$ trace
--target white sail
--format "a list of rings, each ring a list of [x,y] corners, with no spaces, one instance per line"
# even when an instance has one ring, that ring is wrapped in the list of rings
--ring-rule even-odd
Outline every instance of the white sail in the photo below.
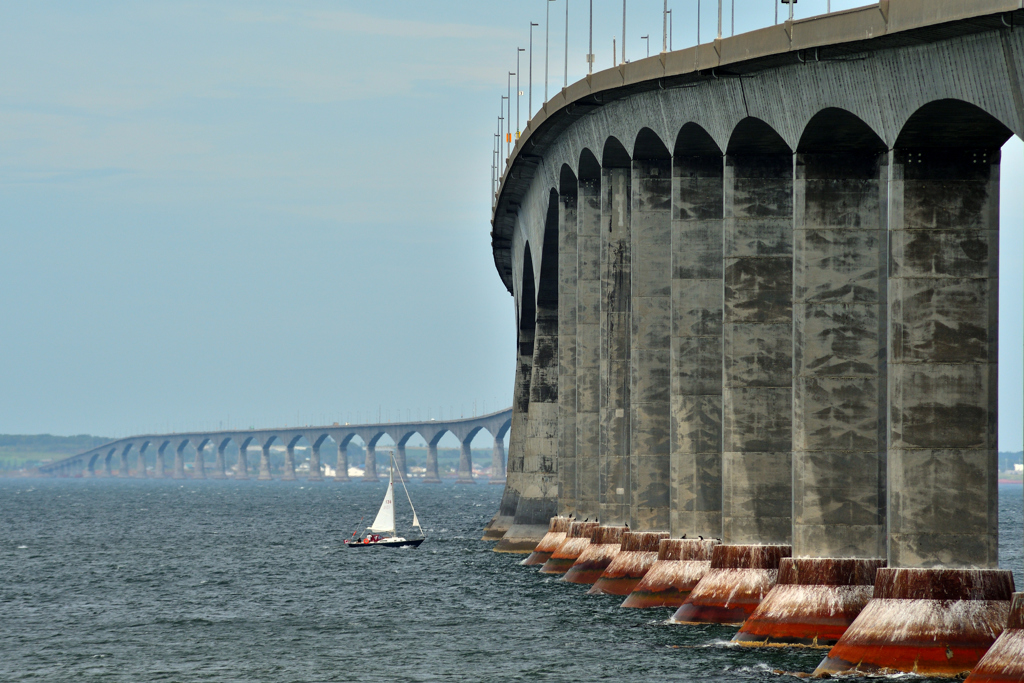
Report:
[[[389,482],[385,496],[381,506],[373,523],[369,528],[372,532],[378,532],[395,533],[395,515],[393,495],[394,489],[393,484],[393,480],[389,478]]]

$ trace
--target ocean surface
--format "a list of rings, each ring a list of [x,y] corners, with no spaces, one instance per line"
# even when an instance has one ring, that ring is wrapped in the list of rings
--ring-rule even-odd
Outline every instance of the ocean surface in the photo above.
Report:
[[[669,610],[623,610],[618,597],[585,595],[585,588],[553,580],[518,564],[522,556],[496,554],[478,536],[499,503],[501,486],[409,485],[429,539],[418,549],[348,550],[341,541],[374,517],[385,484],[280,482],[0,479],[0,681],[249,681],[265,683],[331,681],[745,681],[780,680],[773,670],[811,672],[825,651],[794,648],[748,649],[726,645],[734,628],[669,625]],[[1022,588],[1022,487],[1000,486],[1002,565],[1015,571],[1018,589]],[[400,526],[410,520],[404,495],[397,492]]]

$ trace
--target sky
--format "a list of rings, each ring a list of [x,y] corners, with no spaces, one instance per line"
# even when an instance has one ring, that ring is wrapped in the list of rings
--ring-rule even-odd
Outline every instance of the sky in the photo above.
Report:
[[[0,366],[0,433],[128,435],[145,431],[190,430],[479,414],[511,405],[516,337],[513,304],[494,270],[488,233],[492,135],[508,71],[516,71],[516,47],[529,48],[529,23],[533,20],[533,109],[543,101],[544,0],[222,2],[0,2]],[[1024,147],[1014,138],[1004,151],[1002,219],[1000,449],[1021,449],[1022,279],[1024,256]],[[565,0],[551,2],[549,93],[586,74],[588,2],[569,0],[568,75],[565,71]],[[628,0],[626,58],[635,59],[661,48],[662,0]],[[594,49],[597,70],[612,66],[612,37],[621,41],[622,5],[616,0],[594,2]],[[671,0],[674,49],[696,42],[696,1]],[[736,0],[736,33],[773,23],[772,0]],[[717,30],[717,5],[702,1],[701,38],[706,42]],[[520,65],[522,123],[528,118],[528,51]],[[822,13],[828,0],[803,0],[794,7],[798,18]],[[723,11],[725,33],[732,31],[729,0]],[[865,4],[833,0],[833,11]]]

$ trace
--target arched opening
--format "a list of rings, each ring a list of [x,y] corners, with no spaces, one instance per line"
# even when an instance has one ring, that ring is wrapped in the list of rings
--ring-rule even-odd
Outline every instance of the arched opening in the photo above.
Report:
[[[793,154],[780,135],[763,121],[749,116],[737,124],[727,146],[723,179],[723,276],[724,280],[723,321],[723,492],[723,541],[732,544],[791,543],[792,529],[792,349],[793,207]]]
[[[708,132],[698,124],[691,122],[681,127],[674,144],[672,176],[673,207],[672,228],[672,332],[673,363],[671,374],[673,414],[670,430],[671,487],[678,499],[671,512],[670,529],[673,537],[718,537],[721,533],[722,485],[722,450],[721,417],[722,413],[723,221],[723,152]]]
[[[329,434],[325,433],[316,436],[311,445],[309,481],[321,481],[325,479],[334,479],[336,475],[337,453],[337,443]],[[335,463],[334,467],[329,463]]]
[[[889,392],[889,473],[904,486],[899,496],[890,496],[889,562],[896,566],[998,566],[998,492],[992,484],[997,468],[997,414],[999,302],[999,185],[1001,149],[1012,132],[994,117],[970,103],[944,99],[926,104],[907,119],[893,148],[889,275],[889,386],[901,389]]]
[[[630,455],[632,451],[630,438],[631,400],[630,370],[632,361],[632,241],[631,237],[632,185],[631,160],[623,145],[613,136],[605,141],[602,157],[602,232],[600,338],[602,369],[607,368],[601,379],[600,400],[599,466],[603,474],[599,516],[603,524],[618,525],[628,523],[630,516]]]
[[[135,477],[144,478],[148,476],[147,461],[147,455],[151,445],[151,441],[147,440],[139,444],[137,451]]]
[[[205,450],[206,446],[212,444],[211,438],[197,438],[195,444],[195,456],[192,474],[193,478],[206,479],[206,457]]]
[[[877,426],[887,421],[883,388],[886,384],[885,340],[878,332],[885,329],[886,309],[888,158],[886,145],[866,123],[848,111],[829,107],[817,113],[807,124],[797,147],[794,194],[794,258],[793,311],[798,333],[794,340],[793,375],[793,471],[799,473],[793,492],[793,553],[799,557],[846,557],[873,558],[885,556],[886,439]]]
[[[310,474],[310,460],[312,453],[312,448],[307,438],[303,435],[295,435],[287,443],[282,477],[286,480],[294,480],[300,477],[308,478]]]
[[[221,479],[234,475],[238,460],[238,445],[230,436],[221,439],[216,445],[216,451],[212,478]]]
[[[631,392],[629,403],[630,435],[630,508],[628,520],[631,528],[640,531],[668,530],[670,523],[670,403],[671,331],[672,162],[668,148],[653,130],[643,127],[635,139],[632,169],[631,260],[638,265],[631,273],[630,384],[637,389]]]

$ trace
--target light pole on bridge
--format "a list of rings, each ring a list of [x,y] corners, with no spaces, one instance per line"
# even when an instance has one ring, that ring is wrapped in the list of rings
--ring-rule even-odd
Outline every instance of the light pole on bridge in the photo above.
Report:
[[[533,113],[532,106],[532,32],[534,27],[539,26],[539,24],[530,21],[529,53],[528,58],[529,67],[528,78],[529,82],[528,87],[528,122]]]

